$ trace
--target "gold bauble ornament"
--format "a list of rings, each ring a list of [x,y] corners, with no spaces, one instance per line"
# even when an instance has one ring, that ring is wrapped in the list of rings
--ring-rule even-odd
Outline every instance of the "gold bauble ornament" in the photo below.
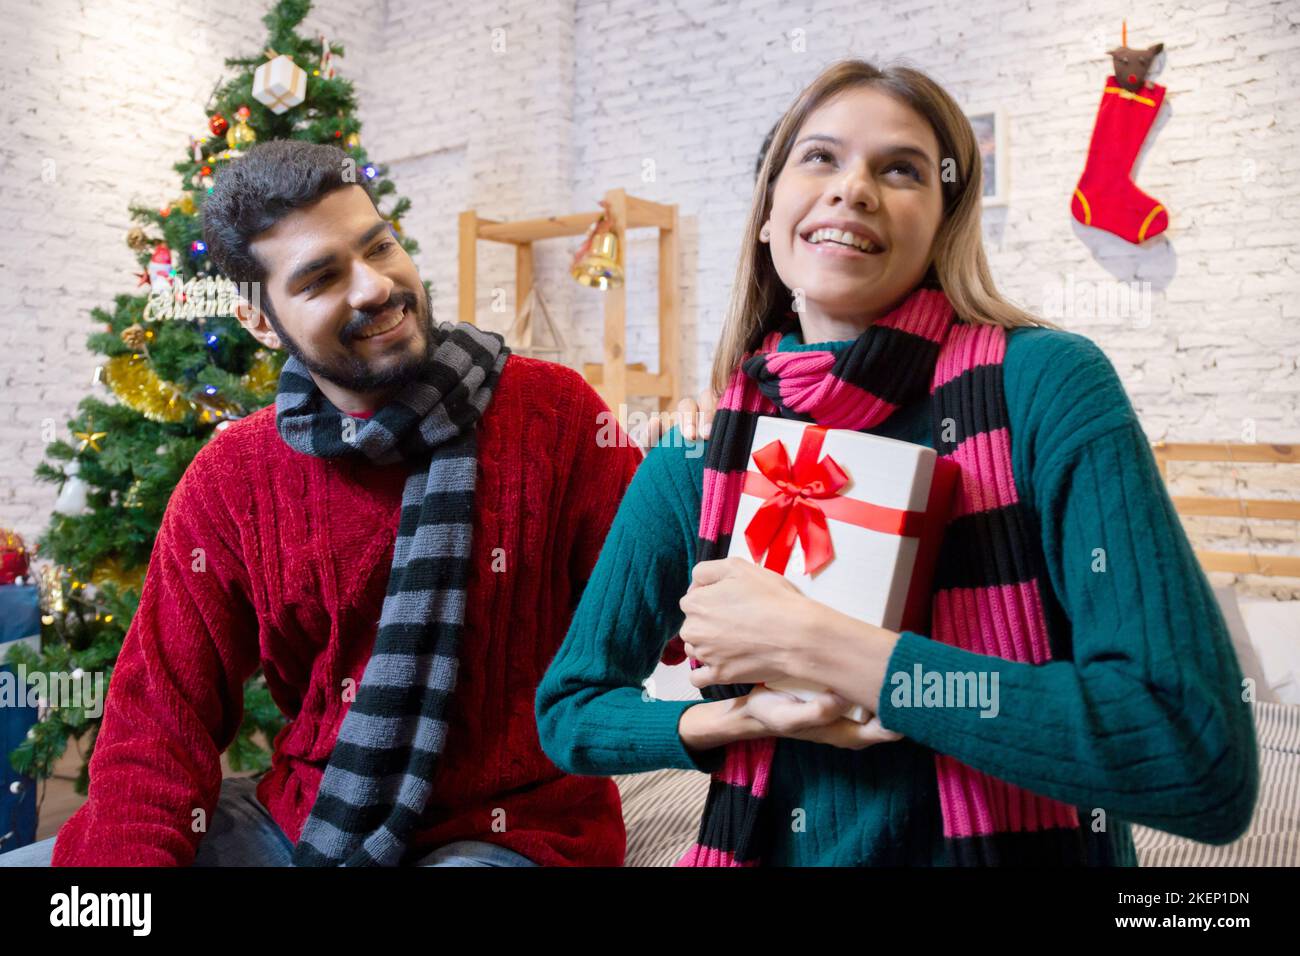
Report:
[[[138,226],[134,226],[126,233],[126,244],[134,251],[139,252],[148,248],[149,242],[143,228]]]
[[[358,149],[361,145],[361,141],[358,133],[352,132],[345,138],[344,143],[348,149]]]
[[[251,126],[244,119],[239,119],[227,132],[226,138],[230,151],[236,155],[240,154],[243,147],[251,147],[256,141],[257,137]]]
[[[189,193],[186,193],[176,202],[182,212],[187,215],[193,215],[196,209],[196,205],[194,199]]]

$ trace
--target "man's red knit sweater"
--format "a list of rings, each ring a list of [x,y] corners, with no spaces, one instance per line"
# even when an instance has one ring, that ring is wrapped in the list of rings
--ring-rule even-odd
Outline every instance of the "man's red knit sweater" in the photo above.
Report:
[[[195,820],[210,820],[221,788],[220,756],[241,724],[244,681],[261,665],[271,694],[290,722],[274,741],[271,769],[257,785],[258,798],[295,843],[311,808],[347,706],[344,690],[359,684],[375,638],[391,562],[406,468],[401,464],[379,467],[359,458],[320,459],[293,451],[279,438],[272,407],[234,423],[204,447],[173,492],[153,550],[140,603],[116,665],[90,767],[89,799],[58,832],[53,865],[190,865],[204,832]],[[558,365],[511,355],[479,430],[479,461],[468,599],[457,686],[449,704],[447,748],[439,763],[426,827],[412,841],[417,850],[467,838],[495,842],[544,865],[622,865],[626,843],[618,791],[610,779],[561,773],[540,750],[534,715],[535,690],[561,642],[626,485],[642,456],[619,432],[617,444],[597,441],[609,415],[603,402],[578,374]]]

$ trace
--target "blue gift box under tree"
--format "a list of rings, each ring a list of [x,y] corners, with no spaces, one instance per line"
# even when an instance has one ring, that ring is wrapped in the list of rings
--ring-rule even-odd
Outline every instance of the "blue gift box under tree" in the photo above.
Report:
[[[20,686],[16,695],[18,706],[0,706],[0,854],[34,843],[37,824],[35,781],[14,771],[8,755],[19,746],[37,719],[37,708],[25,705],[26,688]],[[29,643],[33,650],[39,650],[40,630],[40,614],[38,588],[34,585],[0,585],[0,668],[13,675],[14,668],[3,663],[17,642]]]

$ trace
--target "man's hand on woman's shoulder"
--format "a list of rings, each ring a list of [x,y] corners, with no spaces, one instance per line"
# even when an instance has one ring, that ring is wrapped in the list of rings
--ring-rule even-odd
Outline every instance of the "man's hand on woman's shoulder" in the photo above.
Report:
[[[667,411],[651,416],[645,424],[634,428],[629,436],[644,452],[655,445],[675,426],[680,426],[683,438],[689,441],[709,439],[712,421],[716,411],[717,397],[710,389],[704,389],[696,399],[684,398],[679,402],[676,411]]]

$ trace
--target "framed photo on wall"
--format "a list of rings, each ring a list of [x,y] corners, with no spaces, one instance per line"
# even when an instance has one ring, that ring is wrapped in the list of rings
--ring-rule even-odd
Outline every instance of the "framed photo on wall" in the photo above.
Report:
[[[967,114],[976,136],[983,164],[982,197],[984,206],[1006,206],[1008,199],[1007,175],[1009,166],[1009,157],[1006,141],[1006,123],[1004,111],[999,107],[968,109]]]

